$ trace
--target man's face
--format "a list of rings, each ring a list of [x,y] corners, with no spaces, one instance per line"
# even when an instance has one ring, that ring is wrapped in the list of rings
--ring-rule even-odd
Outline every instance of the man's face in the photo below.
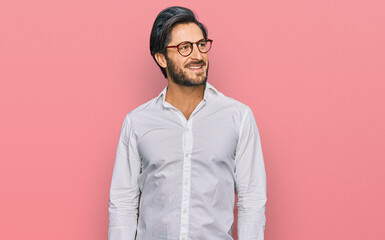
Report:
[[[188,86],[195,86],[204,85],[207,80],[209,64],[208,60],[207,53],[200,53],[195,43],[192,52],[188,57],[181,56],[176,48],[169,48],[166,56],[167,64],[166,70],[168,74],[167,76],[175,83],[179,85]],[[184,41],[195,42],[203,38],[202,32],[196,24],[192,23],[186,24],[180,24],[175,27],[174,28],[171,35],[171,40],[168,46],[174,46]],[[192,67],[196,67],[202,65],[201,69],[191,68]]]

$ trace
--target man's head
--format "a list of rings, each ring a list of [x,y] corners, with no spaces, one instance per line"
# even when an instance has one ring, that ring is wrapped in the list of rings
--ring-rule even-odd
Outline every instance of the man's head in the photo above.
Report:
[[[191,54],[187,56],[182,56],[177,47],[173,47],[165,48],[168,46],[176,46],[182,42],[196,42],[202,39],[207,39],[207,30],[205,26],[197,20],[193,12],[187,8],[181,7],[169,7],[160,12],[155,20],[152,30],[150,40],[150,46],[151,54],[163,73],[165,77],[180,85],[189,86],[205,85],[207,78],[209,64],[207,54],[198,50],[197,44],[193,44],[193,46]]]

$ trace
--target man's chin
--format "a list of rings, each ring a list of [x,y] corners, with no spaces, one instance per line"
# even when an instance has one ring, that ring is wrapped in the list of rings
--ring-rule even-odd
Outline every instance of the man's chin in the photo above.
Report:
[[[207,79],[206,74],[196,74],[195,76],[195,74],[189,78],[189,81],[195,83],[199,84],[203,84],[206,80]]]
[[[204,80],[201,80],[197,82],[195,82],[195,86],[200,86],[205,84],[206,83],[206,79],[202,79]]]
[[[193,87],[198,86],[204,85],[206,82],[206,78],[198,80],[195,79],[195,80],[190,79],[182,81],[183,82],[177,81],[173,81],[177,84],[183,86]]]
[[[201,85],[205,83],[207,78],[205,77],[199,77],[201,78],[197,78],[192,80],[190,78],[190,82],[192,82],[196,84]]]

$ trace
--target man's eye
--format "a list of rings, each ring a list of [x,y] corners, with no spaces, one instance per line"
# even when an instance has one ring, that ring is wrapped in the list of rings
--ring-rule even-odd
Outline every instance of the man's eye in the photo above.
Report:
[[[181,50],[185,50],[189,48],[189,46],[187,45],[182,45],[179,47]]]
[[[201,47],[205,47],[206,46],[206,42],[202,42],[198,44],[200,45],[199,46]]]

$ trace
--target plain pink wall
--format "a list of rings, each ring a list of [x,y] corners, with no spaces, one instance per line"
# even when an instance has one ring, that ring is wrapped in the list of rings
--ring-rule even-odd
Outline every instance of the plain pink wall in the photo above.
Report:
[[[152,24],[158,12],[168,6],[181,5],[193,9],[207,26],[214,45],[209,57],[210,65],[209,82],[225,94],[249,105],[253,110],[260,131],[266,166],[268,185],[266,240],[333,240],[384,239],[385,205],[385,126],[385,4],[384,0],[244,1],[102,1],[78,0],[56,1],[46,0],[28,1],[24,0],[0,2],[0,147],[0,235],[1,239],[107,240],[109,188],[120,129],[126,113],[157,95],[167,84],[149,52],[149,37]]]

